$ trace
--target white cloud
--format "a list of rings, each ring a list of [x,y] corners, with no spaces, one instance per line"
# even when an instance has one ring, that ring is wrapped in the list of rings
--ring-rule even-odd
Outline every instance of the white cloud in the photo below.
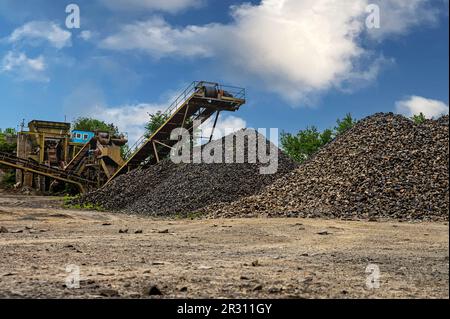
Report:
[[[449,105],[441,101],[426,98],[418,96],[411,96],[403,100],[396,102],[396,112],[404,115],[408,117],[422,113],[428,118],[434,118],[438,117],[442,115],[449,114]]]
[[[2,64],[2,71],[11,71],[16,68],[24,66],[28,67],[32,70],[37,71],[41,71],[45,69],[45,65],[42,56],[35,59],[28,58],[24,53],[20,53],[8,52],[3,59]]]
[[[141,103],[143,104],[127,105],[116,107],[108,107],[101,105],[97,105],[89,110],[88,116],[91,116],[109,123],[113,123],[118,127],[121,132],[128,134],[129,141],[131,145],[139,139],[145,132],[145,126],[149,120],[149,113],[152,114],[158,111],[163,111],[167,108],[161,105]]]
[[[366,9],[370,0],[262,0],[259,5],[243,4],[232,7],[232,22],[228,24],[191,25],[183,27],[174,27],[161,18],[153,18],[123,26],[117,33],[105,38],[100,45],[105,48],[116,50],[144,52],[154,58],[170,57],[209,58],[214,62],[214,69],[219,69],[233,80],[262,84],[268,89],[295,103],[307,102],[317,94],[333,88],[339,89],[354,84],[358,87],[375,79],[384,63],[389,60],[363,47],[361,39],[367,32],[365,22],[367,15]],[[385,24],[383,34],[400,33],[417,24],[429,20],[425,4],[431,0],[411,0],[412,4],[405,0],[388,0],[384,17]]]
[[[196,7],[201,4],[202,0],[101,0],[99,1],[112,10],[119,10],[134,11],[138,10],[159,11],[174,13],[187,8],[192,7]]]
[[[11,43],[23,42],[29,44],[40,44],[43,42],[47,42],[54,47],[58,49],[71,45],[71,33],[59,27],[56,23],[47,21],[32,21],[14,30],[7,40]]]
[[[9,51],[2,59],[0,65],[0,73],[5,73],[12,74],[16,80],[23,81],[29,81],[48,82],[49,78],[45,74],[46,66],[45,61],[43,56],[39,56],[35,58],[29,58],[25,53]]]
[[[432,1],[428,0],[380,0],[376,1],[372,1],[372,3],[378,4],[380,8],[380,12],[381,24],[379,29],[370,29],[369,33],[373,38],[382,39],[393,34],[400,35],[404,34],[411,30],[414,27],[423,24],[434,24],[438,22],[439,16],[439,11],[435,8],[431,6]]]
[[[123,26],[121,30],[117,33],[108,37],[101,42],[101,47],[116,50],[139,50],[148,53],[157,58],[169,55],[188,56],[212,56],[211,48],[206,45],[203,45],[202,34],[208,39],[210,35],[211,29],[207,27],[188,26],[188,27],[181,29],[172,28],[166,21],[159,17],[155,17],[145,22],[137,22],[133,24]]]
[[[84,30],[80,33],[79,37],[84,40],[86,41],[90,41],[88,40],[92,39],[93,35],[94,35],[92,31],[88,30]]]

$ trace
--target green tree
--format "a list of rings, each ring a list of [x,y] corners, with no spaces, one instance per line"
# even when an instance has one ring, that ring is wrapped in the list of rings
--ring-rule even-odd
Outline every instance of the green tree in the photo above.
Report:
[[[325,129],[322,133],[314,126],[309,127],[304,130],[301,130],[295,135],[288,133],[281,133],[281,144],[284,151],[293,159],[299,162],[303,162],[316,152],[322,147],[333,141],[338,136],[353,127],[357,122],[352,118],[351,114],[347,114],[345,118],[337,120],[337,126],[333,129]]]
[[[107,124],[106,122],[102,121],[92,118],[85,117],[81,117],[77,119],[76,119],[72,125],[72,130],[90,131],[94,132],[95,131],[103,131],[110,132],[114,134],[118,134],[119,132],[118,127],[111,123],[112,124]]]
[[[159,111],[154,114],[148,114],[150,115],[150,119],[148,123],[147,123],[145,127],[146,131],[145,136],[148,138],[154,134],[168,119],[168,116],[160,111]]]
[[[352,115],[349,112],[342,120],[340,119],[337,120],[337,125],[334,130],[335,130],[335,136],[341,135],[353,127],[357,122],[357,121],[353,119]]]
[[[14,138],[17,134],[16,130],[12,128],[8,128],[4,130],[0,129],[0,152],[10,153],[14,153],[16,150],[16,139]],[[8,167],[2,166],[0,164],[0,168],[3,172],[3,175],[0,181],[0,184],[8,187],[14,185],[15,181],[15,170]]]
[[[12,128],[8,128],[4,130],[0,130],[0,152],[6,152],[11,153],[15,151],[16,149],[16,140],[12,137],[15,137],[17,134],[16,130]],[[13,142],[8,141],[11,137],[13,138]]]
[[[127,160],[130,154],[129,155],[130,150],[130,146],[127,144],[125,144],[125,145],[121,147],[120,152],[121,150],[121,157],[125,160]]]
[[[316,152],[325,144],[332,140],[332,135],[331,130],[327,130],[322,133],[320,133],[316,127],[312,126],[298,132],[295,136],[289,133],[281,133],[281,143],[283,148],[288,155],[295,160],[299,162],[303,162]]]
[[[327,144],[331,142],[334,138],[333,131],[331,129],[327,129],[323,131],[320,136],[322,146]]]
[[[417,114],[412,117],[411,116],[411,121],[412,119],[414,123],[419,125],[420,124],[424,123],[426,120],[426,119],[425,115],[421,112],[420,114]]]
[[[1,128],[0,130],[0,134],[8,135],[12,136],[16,136],[17,134],[16,130],[13,128],[6,128],[3,132]]]

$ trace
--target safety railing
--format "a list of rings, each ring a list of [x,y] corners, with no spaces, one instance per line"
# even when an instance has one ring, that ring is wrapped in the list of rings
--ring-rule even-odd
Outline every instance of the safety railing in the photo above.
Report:
[[[130,158],[131,156],[132,155],[137,152],[137,150],[141,148],[146,142],[148,139],[147,135],[143,135],[134,143],[124,155],[124,159],[126,160]]]

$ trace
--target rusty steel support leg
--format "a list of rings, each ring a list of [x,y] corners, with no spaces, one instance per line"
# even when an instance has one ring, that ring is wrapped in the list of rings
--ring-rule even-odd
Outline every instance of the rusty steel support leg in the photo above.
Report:
[[[155,142],[153,141],[152,143],[154,151],[155,157],[157,161],[158,164],[160,161],[158,153]]]
[[[185,123],[187,119],[187,115],[189,111],[190,107],[189,102],[186,107],[186,109],[183,120],[181,128],[184,128]]]
[[[42,164],[44,163],[45,155],[45,134],[41,133],[43,134],[39,134],[39,163]]]
[[[166,144],[156,140],[153,142],[161,145],[172,150],[173,148],[174,150],[174,148]]]
[[[211,135],[209,141],[210,142],[212,141],[215,129],[219,118],[220,112],[220,110],[218,110],[216,116],[212,130]]]

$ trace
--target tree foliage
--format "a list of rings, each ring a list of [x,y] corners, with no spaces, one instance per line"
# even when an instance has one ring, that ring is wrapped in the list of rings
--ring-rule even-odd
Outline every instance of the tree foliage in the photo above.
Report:
[[[101,131],[110,132],[114,134],[118,134],[119,132],[118,127],[113,124],[114,123],[108,124],[103,121],[97,119],[86,117],[81,117],[77,119],[76,119],[72,125],[72,130],[89,131],[93,132],[97,131]]]
[[[332,140],[332,130],[326,130],[321,133],[314,125],[298,132],[296,136],[289,133],[281,133],[281,143],[285,151],[290,157],[299,162],[303,162],[313,154],[319,150],[322,146],[328,143]]]
[[[320,149],[320,148],[334,140],[337,136],[343,134],[357,123],[350,114],[347,114],[343,120],[337,119],[337,126],[333,129],[326,129],[321,132],[314,126],[308,127],[304,130],[300,130],[296,135],[289,133],[281,133],[281,145],[285,152],[293,159],[299,162],[303,162]]]
[[[152,135],[168,120],[168,116],[160,111],[157,112],[153,114],[149,114],[150,118],[149,122],[147,123],[145,128],[146,130],[145,136],[148,138]]]
[[[425,115],[421,112],[420,114],[417,114],[412,117],[411,118],[412,121],[416,124],[421,124],[425,122],[426,120],[426,119]]]
[[[15,138],[17,134],[16,130],[12,128],[8,128],[4,130],[0,129],[0,152],[10,153],[14,153],[16,151],[16,147],[17,143]],[[2,167],[0,164],[0,168],[3,172],[0,184],[6,186],[10,186],[14,185],[15,181],[15,170],[8,167]]]
[[[326,129],[320,134],[320,138],[321,144],[322,146],[327,144],[331,142],[334,138],[333,131],[330,129]]]
[[[3,131],[0,127],[0,135],[5,135],[3,136],[8,135],[13,136],[17,135],[17,133],[15,129],[13,128],[7,128],[4,130]]]
[[[4,130],[0,129],[0,152],[6,152],[10,153],[15,151],[16,147],[16,141],[14,138],[17,134],[16,130],[13,128],[8,128]],[[13,138],[13,142],[9,141],[8,142],[8,138]]]
[[[337,120],[337,125],[334,130],[335,132],[335,136],[337,136],[344,133],[353,127],[357,122],[355,121],[350,113],[348,113],[342,120],[340,119]]]

